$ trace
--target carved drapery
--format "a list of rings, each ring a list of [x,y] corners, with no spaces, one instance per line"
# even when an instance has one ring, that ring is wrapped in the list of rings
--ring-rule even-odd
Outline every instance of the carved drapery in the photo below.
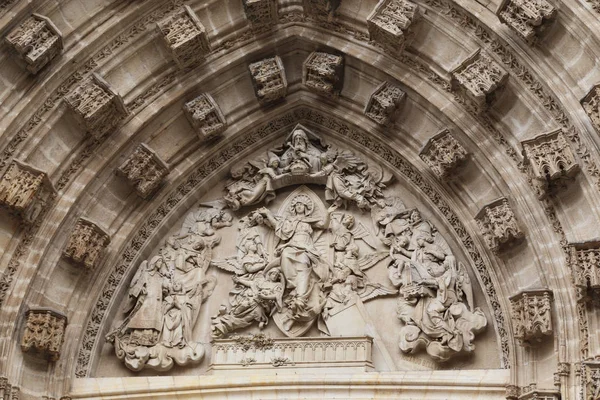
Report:
[[[514,335],[521,345],[531,345],[541,341],[546,336],[552,335],[553,331],[551,313],[552,292],[545,289],[524,291],[510,298],[512,312],[511,313]]]
[[[308,57],[303,64],[303,74],[302,83],[310,90],[323,95],[330,96],[339,95],[343,84],[344,61],[342,56],[338,55],[321,52],[313,52]]]
[[[276,23],[278,19],[278,9],[276,0],[244,0],[243,3],[246,17],[254,27],[260,27],[272,25]]]
[[[125,177],[128,181],[130,185],[134,187],[137,193],[143,198],[149,198],[158,189],[169,172],[168,165],[150,148],[146,144],[142,143],[136,149],[117,170],[117,174]]]
[[[93,269],[98,265],[102,258],[105,248],[110,244],[110,236],[101,228],[96,224],[84,218],[79,218],[74,227],[70,235],[62,254],[66,258],[76,264],[84,267],[88,269]]]
[[[287,92],[287,81],[283,64],[279,56],[268,58],[249,64],[249,68],[251,75],[252,81],[257,98],[261,104],[267,104],[284,98]]]
[[[529,44],[533,44],[541,32],[546,29],[551,22],[557,16],[557,10],[547,0],[503,0],[497,12],[498,17],[500,21],[507,25]]]
[[[28,352],[32,350],[45,357],[50,361],[54,361],[58,360],[67,324],[67,320],[66,316],[58,312],[47,309],[29,309],[25,315],[26,318],[24,331],[21,342],[21,348],[23,352]]]
[[[381,83],[371,95],[368,100],[364,111],[365,115],[379,124],[384,125],[389,125],[393,120],[398,109],[406,95],[398,86],[386,82]]]
[[[484,206],[475,217],[477,223],[487,245],[494,253],[498,253],[505,247],[518,242],[524,237],[515,215],[506,198],[500,198]]]
[[[184,104],[183,111],[191,125],[194,127],[201,141],[207,141],[219,135],[227,129],[227,123],[225,118],[218,105],[211,95],[207,93],[203,93],[191,101]]]
[[[409,30],[420,17],[419,8],[415,3],[407,0],[380,0],[367,19],[370,39],[382,46],[387,50],[393,52],[397,55],[403,51],[407,44],[407,36],[411,36]]]
[[[590,242],[574,243],[570,245],[570,257],[569,264],[572,269],[573,282],[578,290],[578,300],[581,301],[599,304],[598,298],[600,295],[600,241],[588,241]]]
[[[439,179],[451,179],[457,168],[467,160],[468,154],[464,148],[453,136],[447,128],[440,132],[428,140],[419,154],[421,158],[432,170]]]

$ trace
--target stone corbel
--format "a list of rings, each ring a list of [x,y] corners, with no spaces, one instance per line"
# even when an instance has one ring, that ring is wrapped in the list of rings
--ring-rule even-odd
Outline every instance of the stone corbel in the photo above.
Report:
[[[253,27],[261,27],[270,26],[276,24],[278,20],[278,9],[276,0],[243,0],[243,4],[246,17]]]
[[[183,111],[188,120],[197,133],[201,141],[207,141],[219,135],[227,129],[227,123],[224,115],[211,95],[207,93],[203,93],[191,101],[184,104]]]
[[[479,227],[487,245],[493,252],[497,254],[504,249],[519,242],[524,238],[524,234],[521,229],[507,198],[503,197],[493,201],[482,208],[475,217],[476,222]]]
[[[399,87],[388,82],[383,82],[374,91],[369,98],[365,107],[364,114],[371,119],[379,124],[386,126],[392,123],[397,112],[402,102],[406,98],[406,93],[399,88]]]
[[[598,133],[600,133],[600,83],[596,83],[592,88],[581,101],[581,103],[585,111],[588,115],[591,120],[592,124]]]
[[[451,179],[455,174],[456,170],[465,163],[468,157],[468,153],[464,148],[454,137],[448,129],[444,129],[428,140],[420,152],[420,157],[432,170],[437,177],[443,180]]]
[[[529,346],[542,341],[544,338],[553,334],[552,320],[551,316],[552,312],[552,292],[547,289],[539,289],[523,291],[514,296],[510,297],[511,307],[511,314],[513,325],[514,336],[522,346]]]
[[[288,84],[283,63],[279,56],[268,58],[249,64],[249,68],[256,96],[260,103],[264,105],[270,103],[283,99],[286,96]]]
[[[344,64],[343,56],[322,52],[312,52],[308,57],[303,64],[303,75],[302,82],[310,91],[327,96],[338,96],[343,86]]]
[[[367,22],[370,39],[396,55],[400,55],[404,50],[412,34],[411,29],[420,18],[419,7],[413,2],[406,0],[380,0],[368,17]]]
[[[102,258],[105,250],[108,246],[110,242],[110,236],[101,228],[95,223],[83,218],[79,218],[74,227],[71,233],[67,243],[62,253],[64,257],[75,264],[89,269],[93,269],[98,265]]]
[[[503,0],[497,10],[496,13],[500,21],[508,26],[530,45],[534,44],[539,35],[547,28],[556,17],[558,11],[547,0]]]
[[[61,347],[64,340],[64,336],[67,323],[67,317],[63,314],[53,310],[45,308],[37,308],[28,310],[25,315],[26,320],[25,327],[21,343],[21,348],[23,352],[28,352],[32,351],[46,358],[50,361],[56,361],[60,356]]]
[[[578,302],[584,302],[596,305],[600,305],[600,240],[595,240],[586,242],[572,243],[569,246],[570,257],[569,260],[574,284],[577,290],[577,297]]]
[[[117,175],[125,177],[140,197],[146,199],[152,196],[161,185],[164,179],[169,173],[169,167],[155,152],[145,144],[141,143],[136,149],[116,171]]]

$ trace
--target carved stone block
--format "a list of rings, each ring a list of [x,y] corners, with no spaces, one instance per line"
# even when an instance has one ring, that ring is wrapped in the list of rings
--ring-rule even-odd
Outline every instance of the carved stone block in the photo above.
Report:
[[[545,289],[535,290],[524,291],[510,298],[512,312],[511,317],[513,324],[514,335],[521,345],[530,345],[535,342],[539,342],[546,336],[552,335],[553,331],[552,324],[551,311],[552,291]]]
[[[387,50],[391,51],[396,54],[401,54],[407,43],[407,34],[412,25],[419,19],[420,15],[418,6],[410,1],[404,0],[380,0],[374,9],[368,17],[367,21],[370,39],[382,46]]]
[[[585,97],[581,101],[582,106],[590,118],[593,125],[597,132],[600,132],[600,83],[595,85]]]
[[[5,41],[12,53],[16,55],[18,62],[23,65],[30,73],[35,74],[40,70],[62,51],[63,47],[63,41],[62,34],[49,18],[38,14],[33,14],[16,28],[10,32]]]
[[[113,131],[117,126],[128,114],[127,110],[121,97],[117,92],[113,90],[107,82],[98,75],[94,73],[90,78],[85,81],[65,97],[65,101],[73,112],[80,126],[88,133],[98,140],[102,139]]]
[[[157,27],[165,42],[172,56],[179,67],[183,69],[194,65],[202,61],[211,50],[206,29],[200,21],[192,9],[186,5],[175,13],[162,20],[157,23]]]
[[[208,140],[216,136],[225,131],[227,127],[227,123],[225,118],[219,107],[211,95],[207,93],[204,93],[189,102],[185,103],[183,109],[184,113],[202,141]]]
[[[64,339],[65,330],[67,323],[67,317],[64,315],[55,311],[47,309],[31,309],[26,312],[26,319],[25,328],[21,343],[21,348],[24,353],[33,350],[40,354],[45,356],[49,361],[55,361],[59,359],[61,347]]]
[[[287,92],[287,81],[283,64],[279,56],[268,58],[250,64],[249,67],[255,92],[258,99],[261,104],[267,104],[284,98]]]
[[[554,20],[557,14],[557,10],[546,0],[503,0],[497,12],[498,17],[502,23],[507,25],[527,42],[532,45],[540,33],[545,30],[552,20]]]
[[[440,132],[428,140],[419,154],[421,158],[432,170],[439,178],[444,180],[452,178],[455,170],[467,160],[468,154],[464,148],[452,135],[448,129],[445,129]]]
[[[163,180],[169,173],[169,167],[153,150],[146,145],[142,143],[136,149],[118,169],[117,174],[125,177],[135,189],[139,196],[146,199],[150,197],[160,186]]]
[[[585,400],[597,400],[600,393],[600,361],[596,360],[592,361],[585,361],[583,364],[583,373],[582,379],[584,387],[585,392],[584,397]]]
[[[329,96],[339,95],[343,84],[344,61],[342,56],[321,52],[313,52],[308,57],[303,64],[303,83],[308,89],[317,93]]]
[[[332,20],[335,13],[341,2],[341,0],[303,0],[303,6],[305,14],[311,15],[319,19],[323,19]]]
[[[20,400],[20,388],[16,386],[12,385],[6,377],[0,377],[0,399],[7,400]]]
[[[525,236],[520,228],[515,215],[509,204],[508,199],[504,198],[500,198],[484,206],[475,217],[477,224],[481,231],[487,246],[496,254],[505,247],[517,242]]]
[[[456,93],[466,104],[470,108],[476,113],[482,113],[491,105],[504,85],[508,78],[508,74],[502,66],[485,53],[478,50],[452,71],[451,87]]]
[[[277,0],[244,0],[243,3],[246,17],[253,26],[267,26],[277,23],[278,17]]]
[[[406,95],[400,88],[387,82],[382,82],[375,90],[370,97],[366,105],[364,112],[366,116],[378,123],[383,125],[387,125],[393,122],[395,114]]]
[[[33,223],[54,195],[55,191],[45,172],[41,171],[26,163],[14,159],[5,172],[0,181],[0,206],[7,209],[12,213],[18,216],[26,223]]]
[[[110,242],[110,236],[96,224],[84,218],[79,218],[72,231],[66,246],[63,251],[63,256],[77,264],[91,270],[98,265],[103,255],[105,249]]]
[[[570,255],[569,264],[572,269],[573,282],[578,290],[578,301],[591,302],[595,299],[597,304],[600,304],[599,298],[600,294],[600,241],[590,241],[588,242],[574,243],[570,244]]]

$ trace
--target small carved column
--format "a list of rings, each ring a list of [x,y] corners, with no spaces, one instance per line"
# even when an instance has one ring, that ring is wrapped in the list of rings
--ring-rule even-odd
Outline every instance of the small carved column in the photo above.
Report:
[[[578,301],[600,304],[600,241],[590,241],[588,242],[574,243],[570,244],[570,255],[569,264],[572,270],[573,281],[578,291]]]
[[[475,217],[477,223],[488,246],[494,253],[498,253],[505,247],[517,242],[525,236],[520,228],[514,213],[509,204],[507,198],[500,198],[484,206]]]
[[[243,0],[244,9],[247,19],[249,20],[253,27],[261,27],[273,25],[278,22],[278,17],[277,0]]]
[[[160,186],[165,178],[169,173],[169,166],[150,148],[146,144],[142,143],[136,149],[122,165],[117,169],[117,174],[123,176],[129,181],[130,185],[134,187],[139,196],[145,199],[149,198]]]
[[[584,397],[585,400],[597,400],[600,396],[600,361],[596,360],[592,361],[585,361],[583,367],[583,374],[582,379],[584,387],[585,392]]]
[[[303,84],[310,90],[323,95],[330,96],[339,95],[343,84],[344,61],[342,56],[321,52],[313,52],[308,57],[303,64]]]
[[[43,355],[50,361],[57,361],[60,355],[60,351],[64,338],[65,329],[67,324],[67,316],[49,309],[30,309],[26,314],[26,323],[24,332],[21,343],[21,348],[23,352],[28,352],[32,349],[38,353]]]
[[[401,54],[406,46],[410,28],[420,17],[419,9],[417,5],[407,0],[380,0],[374,9],[368,17],[367,21],[370,39],[397,55]]]
[[[63,256],[76,264],[84,267],[88,269],[92,269],[98,265],[103,255],[105,248],[110,244],[110,236],[94,223],[84,218],[79,218],[72,231],[66,246],[63,251]]]
[[[510,298],[512,311],[511,315],[513,323],[514,335],[521,345],[526,346],[533,344],[533,342],[540,342],[545,337],[553,334],[551,314],[551,309],[552,291],[545,289],[536,290],[524,291]]]
[[[364,111],[365,115],[379,124],[384,125],[388,125],[393,121],[395,114],[406,95],[400,88],[387,82],[382,82],[375,90],[370,97],[367,103]]]
[[[600,134],[600,84],[596,84],[590,91],[581,101],[582,106],[590,118],[593,126]]]
[[[267,104],[284,98],[287,92],[288,85],[283,64],[279,56],[268,58],[250,64],[249,67],[256,96],[261,104]]]
[[[65,97],[65,101],[74,114],[80,126],[97,140],[101,140],[115,129],[122,119],[126,117],[128,113],[121,97],[117,92],[113,90],[105,80],[95,73]]]
[[[200,21],[192,9],[186,5],[178,11],[157,23],[157,28],[164,40],[172,56],[179,67],[183,69],[194,65],[202,61],[211,50],[206,29]]]
[[[20,391],[19,387],[13,385],[9,382],[8,378],[0,376],[0,399],[7,400],[19,400],[20,396]]]
[[[453,177],[455,170],[467,160],[468,154],[461,144],[453,137],[448,129],[444,129],[427,141],[420,153],[421,158],[432,170],[437,177],[443,180],[451,179]]]
[[[219,107],[211,95],[207,93],[203,93],[191,101],[184,104],[183,111],[190,123],[196,131],[199,138],[203,141],[209,140],[217,136],[227,129],[227,125],[226,120]]]
[[[482,113],[492,104],[499,91],[508,79],[508,74],[501,66],[485,53],[478,50],[460,64],[452,73],[451,85],[458,95],[466,104],[470,108],[476,113]]]
[[[529,44],[533,44],[538,36],[550,23],[557,16],[557,11],[550,3],[545,0],[503,0],[497,12],[498,17],[502,23],[506,24]]]
[[[45,172],[41,171],[26,163],[14,159],[11,163],[0,181],[0,206],[7,209],[12,213],[20,217],[23,222],[30,224],[34,222],[54,195],[55,191]]]
[[[19,26],[9,33],[5,40],[12,53],[14,53],[19,61],[30,73],[35,74],[40,70],[62,51],[63,47],[63,41],[62,34],[49,18],[38,14],[33,14],[28,18]]]
[[[341,2],[341,0],[303,0],[303,6],[305,14],[313,16],[319,19],[323,19],[332,20],[335,13]]]

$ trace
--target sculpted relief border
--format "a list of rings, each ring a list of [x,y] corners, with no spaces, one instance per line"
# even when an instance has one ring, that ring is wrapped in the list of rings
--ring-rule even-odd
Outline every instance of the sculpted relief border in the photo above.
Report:
[[[420,173],[409,164],[402,156],[371,137],[353,129],[345,123],[314,110],[306,108],[299,108],[278,117],[257,129],[242,136],[241,141],[223,150],[196,168],[185,182],[181,183],[177,188],[147,219],[123,250],[121,257],[107,281],[87,323],[81,346],[78,353],[75,373],[76,377],[86,377],[90,372],[91,357],[103,336],[99,333],[110,303],[121,282],[147,240],[156,232],[161,222],[184,198],[212,174],[229,162],[233,157],[280,130],[301,121],[311,121],[318,125],[331,130],[378,155],[392,166],[395,172],[403,175],[422,190],[444,215],[466,248],[484,286],[484,290],[490,302],[501,344],[503,368],[510,367],[510,351],[507,325],[501,304],[484,260],[468,231],[440,194],[424,180]]]

